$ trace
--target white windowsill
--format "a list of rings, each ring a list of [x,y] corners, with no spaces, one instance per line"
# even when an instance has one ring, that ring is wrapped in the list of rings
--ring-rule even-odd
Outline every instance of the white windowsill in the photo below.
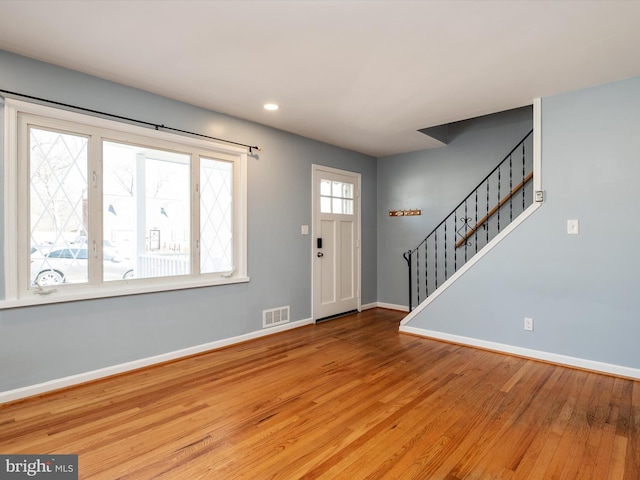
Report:
[[[49,294],[38,294],[34,292],[30,296],[27,292],[23,298],[0,300],[0,310],[7,309],[86,300],[171,291],[243,283],[250,282],[250,277],[246,276],[235,277],[214,279],[208,278],[190,278],[170,283],[166,283],[166,278],[159,280],[165,284],[152,280],[143,282],[136,280],[116,282],[112,285],[84,286],[80,285],[52,287],[48,287],[44,290],[56,290]]]

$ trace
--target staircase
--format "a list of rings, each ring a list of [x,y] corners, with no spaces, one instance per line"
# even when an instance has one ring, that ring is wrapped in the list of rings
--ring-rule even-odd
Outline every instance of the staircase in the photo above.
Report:
[[[409,311],[422,302],[477,253],[508,225],[529,207],[533,201],[533,130],[531,130],[478,185],[467,197],[414,248],[402,254],[408,265],[409,297]]]

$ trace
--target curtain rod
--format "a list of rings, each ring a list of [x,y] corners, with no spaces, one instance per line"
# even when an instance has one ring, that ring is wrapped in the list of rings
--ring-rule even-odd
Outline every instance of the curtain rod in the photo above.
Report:
[[[258,151],[262,151],[261,147],[218,138],[211,136],[170,127],[163,125],[109,113],[69,104],[33,96],[11,91],[0,89],[0,92],[29,99],[65,107],[109,117],[115,118],[144,125],[155,128],[155,130],[163,129],[168,131],[177,132],[209,139],[248,148],[250,155],[254,150]]]

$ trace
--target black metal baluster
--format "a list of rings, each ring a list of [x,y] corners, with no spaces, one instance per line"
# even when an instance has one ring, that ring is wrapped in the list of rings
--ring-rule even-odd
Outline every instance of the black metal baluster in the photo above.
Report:
[[[412,255],[412,251],[410,250],[403,254],[403,257],[406,261],[408,265],[408,269],[409,275],[408,274],[409,294],[409,312],[413,311],[412,310]]]
[[[454,210],[454,239],[453,243],[454,249],[454,274],[457,270],[457,250],[456,246],[457,240],[456,234],[457,230],[457,210],[458,209]]]
[[[486,235],[486,241],[485,245],[488,244],[489,240],[489,219],[488,217],[490,209],[490,187],[489,183],[490,183],[489,179],[487,179],[487,185],[486,206],[486,210],[487,218],[483,226],[484,226]]]
[[[416,282],[417,292],[416,305],[420,305],[420,261],[419,248],[417,248],[416,251]]]
[[[513,177],[512,168],[512,155],[510,155],[509,158],[509,221],[511,222],[513,219],[513,207],[512,196],[511,192],[513,191],[513,184],[512,175]]]
[[[429,272],[428,267],[428,239],[425,239],[425,287],[426,293],[425,297],[428,297],[429,294],[428,281]]]
[[[498,171],[498,175],[497,196],[498,200],[497,207],[497,233],[501,232],[500,231],[500,210],[501,210],[500,206],[501,196],[500,198],[501,186],[501,169],[499,166]]]
[[[524,212],[526,205],[525,199],[526,199],[525,189],[526,167],[525,145],[523,141],[522,150],[522,176],[523,174],[522,183],[522,211]]]
[[[478,249],[478,192],[479,188],[476,188],[475,193],[475,221],[474,226],[476,229],[474,233],[475,253],[477,253]]]
[[[446,281],[448,277],[447,276],[447,252],[448,248],[447,239],[447,223],[445,220],[444,225],[444,281]]]
[[[438,255],[438,251],[437,232],[437,228],[434,234],[434,245],[435,251],[434,262],[435,284],[435,288],[437,291],[438,285],[438,261],[437,263]]]
[[[468,259],[468,239],[467,235],[468,231],[468,212],[467,199],[465,199],[465,214],[464,212],[465,229],[464,240],[465,238],[464,247],[464,262],[466,265],[466,263]]]

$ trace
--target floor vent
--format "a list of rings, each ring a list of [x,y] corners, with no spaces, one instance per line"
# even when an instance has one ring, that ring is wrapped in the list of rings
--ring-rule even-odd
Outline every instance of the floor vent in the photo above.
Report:
[[[263,328],[265,328],[289,322],[289,306],[285,306],[267,310],[263,310]]]

